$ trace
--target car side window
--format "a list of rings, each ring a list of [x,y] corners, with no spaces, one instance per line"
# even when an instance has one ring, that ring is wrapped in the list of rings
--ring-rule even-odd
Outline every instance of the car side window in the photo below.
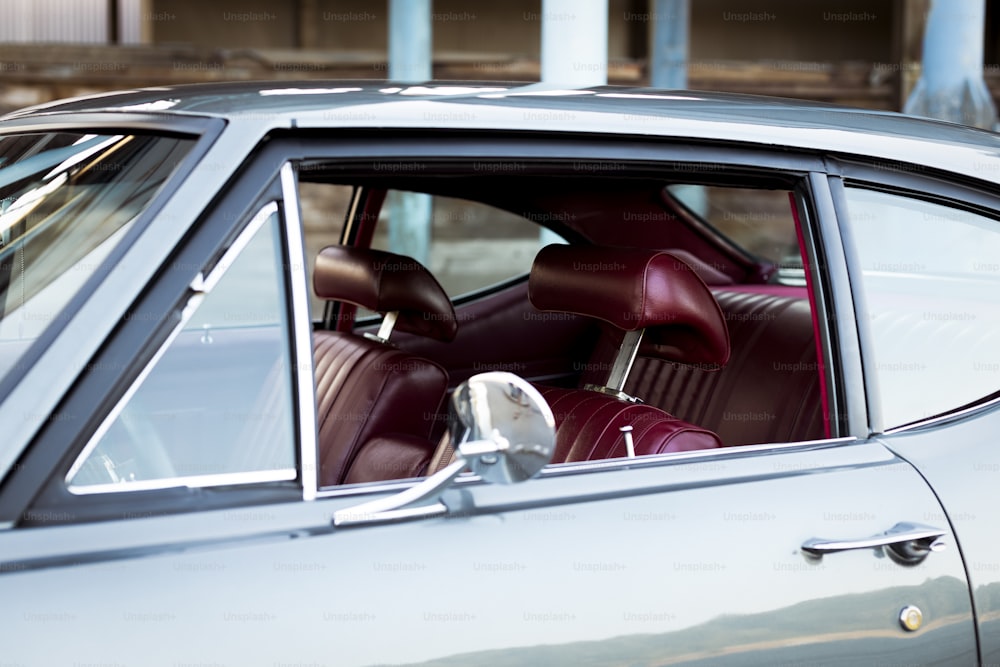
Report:
[[[353,190],[353,186],[303,181],[298,182],[298,193],[304,238],[307,275],[312,277],[315,264],[315,259],[324,247],[340,243],[341,237]],[[325,302],[317,297],[310,288],[311,309],[314,314],[323,313]]]
[[[477,202],[456,198],[389,190],[371,243],[374,248],[413,257],[429,268],[450,297],[455,298],[528,273],[535,255],[544,245],[561,241],[561,237],[551,232],[541,232],[539,224],[517,214]]]
[[[234,244],[236,256],[225,255],[206,279],[213,286],[188,319],[106,419],[67,474],[68,489],[75,493],[94,493],[180,486],[201,486],[295,479],[296,473],[289,321],[284,277],[278,208],[273,202],[261,209]]]
[[[1000,391],[1000,303],[997,299],[1000,282],[1000,221],[958,208],[905,196],[849,186],[846,191],[850,233],[853,237],[863,301],[860,314],[870,331],[870,353],[874,358],[867,368],[873,370],[885,428],[892,428],[949,412],[979,401]]]
[[[789,203],[789,191],[783,190],[721,186],[689,185],[672,184],[666,187],[669,193],[739,246],[756,257],[782,265],[790,261],[801,267],[796,227]]]

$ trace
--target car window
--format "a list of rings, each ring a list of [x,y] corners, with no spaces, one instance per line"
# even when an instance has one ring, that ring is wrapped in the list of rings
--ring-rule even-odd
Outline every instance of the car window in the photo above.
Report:
[[[888,429],[950,411],[985,398],[1000,390],[1000,300],[1000,223],[979,214],[902,195],[851,187],[846,189],[850,230],[860,270],[861,315],[870,330],[872,363],[867,367],[874,373],[884,424]]]
[[[549,243],[562,241],[560,236],[541,228],[538,224],[519,215],[478,202],[455,198],[390,190],[382,209],[371,247],[412,257],[427,266],[452,298],[482,289],[527,273],[538,250]]]
[[[279,217],[273,202],[259,213],[241,239],[253,234],[234,259],[223,257],[218,268],[222,276],[166,348],[89,443],[67,475],[70,490],[78,494],[183,485],[200,486],[295,478],[295,455],[288,313],[285,295]]]
[[[26,348],[52,323],[66,316],[60,313],[91,275],[98,271],[131,224],[148,205],[193,143],[191,139],[123,134],[102,135],[62,132],[0,136],[0,377],[15,366]]]
[[[778,274],[780,282],[803,284],[802,264],[795,224],[790,205],[789,192],[785,190],[755,189],[723,186],[672,184],[666,188],[670,195],[750,255],[778,266],[782,271]]]

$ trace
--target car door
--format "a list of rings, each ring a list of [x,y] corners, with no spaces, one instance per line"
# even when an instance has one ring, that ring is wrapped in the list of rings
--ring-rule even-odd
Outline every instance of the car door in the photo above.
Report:
[[[1000,649],[997,621],[1000,608],[995,591],[1000,581],[996,534],[998,516],[994,500],[1000,463],[996,445],[1000,359],[1000,312],[996,297],[1000,271],[1000,218],[993,186],[929,179],[918,170],[845,162],[838,165],[842,177],[834,182],[834,191],[852,261],[852,283],[861,303],[860,329],[867,351],[865,372],[874,378],[870,396],[884,444],[912,463],[934,487],[960,540],[972,589],[984,664],[996,662]],[[984,176],[992,174],[983,163]]]
[[[451,516],[394,526],[354,526],[337,532],[361,550],[369,539],[383,546],[377,557],[350,556],[350,583],[332,604],[343,621],[359,608],[364,614],[359,634],[377,628],[393,634],[404,646],[372,646],[363,640],[337,643],[359,664],[393,662],[439,664],[567,664],[587,658],[590,664],[875,664],[879,659],[909,664],[975,664],[976,644],[962,561],[953,540],[915,566],[900,564],[868,540],[905,521],[947,526],[939,505],[916,471],[874,441],[793,446],[720,455],[682,456],[669,461],[568,466],[515,488],[463,487],[444,497]],[[803,544],[816,537],[839,542],[846,549],[816,558],[804,554]]]
[[[200,661],[212,644],[212,633],[198,633],[233,618],[257,618],[222,587],[208,593],[196,580],[236,569],[237,544],[287,539],[308,521],[300,513],[317,507],[302,501],[315,495],[315,417],[308,313],[297,210],[286,206],[282,187],[293,181],[291,164],[258,163],[190,233],[84,372],[72,391],[5,481],[0,506],[5,516],[15,516],[17,527],[0,532],[2,611],[6,638],[13,638],[3,653],[16,664],[106,663],[115,656],[131,664],[174,664]],[[218,618],[200,616],[198,599],[204,594],[228,605]],[[233,636],[218,657],[252,665],[254,656],[240,652]],[[199,555],[221,549],[230,553],[208,563]],[[49,641],[53,630],[67,643]]]
[[[238,469],[212,467],[210,483],[158,484],[150,475],[131,492],[108,487],[131,481],[120,464],[113,467],[118,480],[72,490],[74,476],[102,445],[67,451],[41,494],[30,494],[20,526],[0,533],[0,599],[14,601],[0,609],[7,659],[22,664],[119,662],[123,664],[567,664],[871,664],[972,664],[978,655],[963,562],[933,491],[913,468],[876,440],[854,438],[562,465],[517,486],[502,487],[465,477],[443,493],[445,513],[411,521],[333,526],[333,513],[410,487],[408,481],[316,491],[308,340],[294,324],[279,317],[280,349],[290,351],[275,395],[261,395],[263,424],[287,434],[267,440],[290,445],[294,467],[284,455],[237,457]],[[275,269],[287,284],[272,312],[301,313],[304,287],[291,168],[285,167],[276,193],[264,178],[235,220],[224,206],[210,219],[227,221],[236,233],[218,233],[194,270],[181,260],[171,266],[211,281],[222,248],[252,248],[255,235],[270,228]],[[151,379],[170,352],[172,325],[150,324],[141,330],[161,337],[154,349],[117,337],[104,352],[133,358],[127,377]],[[819,230],[832,273],[821,276],[831,298],[843,298],[844,268],[833,236]],[[78,425],[55,420],[14,481],[36,478],[49,442]],[[115,407],[91,397],[111,434],[134,393],[119,388]],[[936,547],[903,564],[881,545],[887,541]],[[179,295],[190,296],[190,275],[161,298],[159,313],[177,311]],[[229,416],[241,425],[230,442],[242,442],[247,415]],[[237,187],[226,202],[246,196]],[[86,383],[73,396],[84,401]]]
[[[272,504],[149,519],[126,511],[120,521],[23,530],[4,536],[3,599],[4,626],[13,632],[5,653],[20,664],[119,659],[124,664],[231,663],[272,664],[290,660],[326,664],[567,664],[587,656],[589,664],[873,664],[880,659],[909,664],[975,664],[976,648],[965,576],[954,540],[916,565],[900,564],[859,540],[853,549],[813,558],[803,553],[802,544],[815,537],[841,541],[870,538],[905,520],[945,526],[942,510],[919,475],[875,441],[805,445],[727,455],[684,455],[668,460],[568,466],[513,488],[464,483],[445,494],[448,515],[403,523],[332,528],[331,513],[359,502],[356,493],[310,503]],[[899,618],[917,609],[923,619],[908,632]],[[62,640],[57,644],[44,642],[55,631]]]

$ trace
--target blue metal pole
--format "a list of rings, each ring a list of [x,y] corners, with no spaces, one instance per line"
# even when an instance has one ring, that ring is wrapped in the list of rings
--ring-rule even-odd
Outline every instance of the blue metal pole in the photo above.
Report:
[[[553,87],[582,88],[607,84],[608,0],[542,0],[541,67],[541,81]],[[541,246],[565,241],[551,230],[542,228],[539,238]]]
[[[650,60],[650,86],[656,88],[685,90],[688,86],[687,76],[689,43],[690,5],[689,0],[652,0],[652,28]],[[678,194],[689,208],[696,213],[703,216],[708,214],[708,197],[706,189],[699,185],[680,185]]]
[[[395,81],[410,83],[423,82],[432,79],[432,45],[431,0],[389,0],[389,78]]]
[[[432,27],[431,0],[389,0],[389,78],[399,83],[422,83],[432,79]],[[413,193],[394,193],[387,202],[389,213],[389,246],[391,251],[408,256],[425,265],[430,265],[430,242],[432,231],[432,201],[430,195]]]
[[[985,0],[933,0],[924,36],[922,74],[904,107],[904,113],[946,120],[992,129],[996,121],[996,109],[983,79]]]
[[[652,46],[650,60],[650,85],[657,88],[684,89],[688,87],[687,78],[690,4],[688,0],[653,0],[652,27]]]

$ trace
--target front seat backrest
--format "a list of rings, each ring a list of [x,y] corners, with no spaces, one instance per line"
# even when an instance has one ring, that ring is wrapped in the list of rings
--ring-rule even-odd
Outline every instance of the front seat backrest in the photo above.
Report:
[[[330,246],[319,252],[313,276],[314,290],[319,298],[347,302],[385,315],[377,335],[318,330],[313,333],[319,433],[320,486],[328,486],[353,481],[364,481],[412,476],[419,468],[412,461],[428,459],[433,446],[429,439],[447,390],[447,372],[436,363],[395,348],[388,340],[394,329],[449,342],[457,332],[457,322],[451,302],[441,286],[423,266],[411,258],[377,250],[345,246]],[[378,444],[393,441],[395,450],[402,446],[421,449],[406,456],[406,465],[396,465],[381,454],[388,450]],[[374,450],[367,455],[363,451],[367,446]]]

